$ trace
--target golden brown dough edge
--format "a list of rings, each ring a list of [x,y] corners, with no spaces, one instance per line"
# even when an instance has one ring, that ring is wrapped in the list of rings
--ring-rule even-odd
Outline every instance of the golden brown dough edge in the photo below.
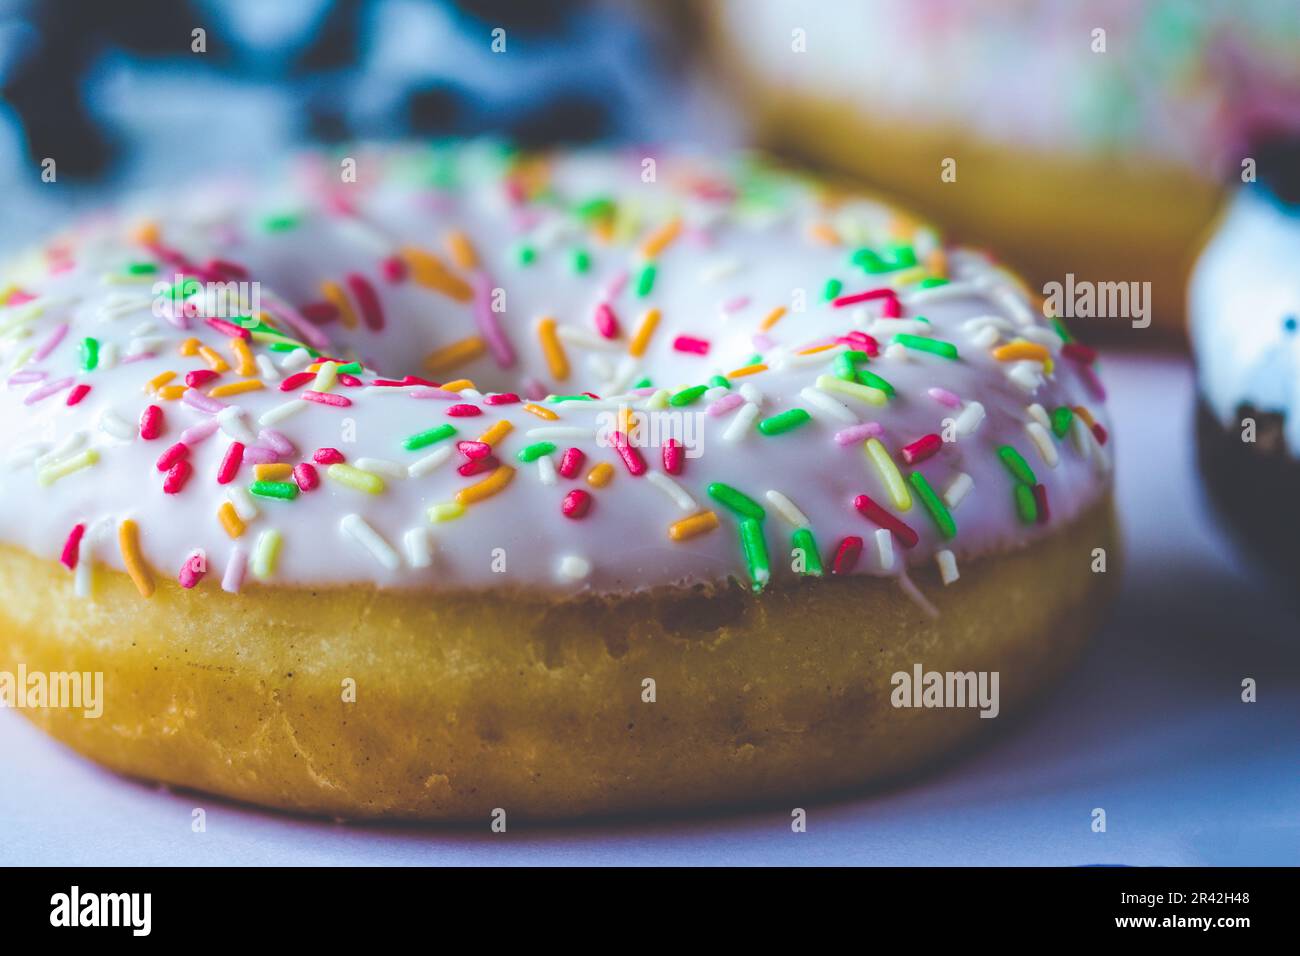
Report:
[[[97,720],[70,709],[26,710],[27,717],[86,756],[123,773],[288,810],[346,818],[407,818],[485,821],[499,807],[513,820],[683,809],[741,802],[805,801],[819,794],[907,774],[1011,717],[1077,657],[1117,581],[1117,532],[1109,496],[1059,533],[1019,550],[963,563],[960,580],[945,588],[929,568],[912,577],[943,614],[931,621],[892,579],[865,577],[807,579],[755,595],[742,588],[666,589],[614,599],[553,601],[535,595],[254,587],[235,597],[208,585],[189,592],[163,581],[152,600],[141,600],[124,574],[97,569],[94,602],[73,599],[67,570],[14,548],[0,545],[0,671],[104,671],[104,711]],[[891,705],[891,675],[920,664],[928,671],[999,671],[1001,717],[982,720],[975,709],[897,709]],[[1093,573],[1093,548],[1107,550],[1108,573]],[[654,680],[654,703],[642,700],[646,678]],[[355,681],[355,702],[344,702],[345,682]]]

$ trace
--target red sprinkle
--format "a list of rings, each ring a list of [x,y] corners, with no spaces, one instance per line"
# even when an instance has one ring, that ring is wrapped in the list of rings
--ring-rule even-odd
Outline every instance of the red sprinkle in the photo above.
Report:
[[[911,548],[917,544],[919,539],[916,532],[895,516],[887,511],[867,495],[861,494],[854,499],[854,507],[869,520],[881,527],[891,531],[904,547]]]
[[[321,325],[336,321],[339,317],[339,310],[332,302],[313,302],[300,306],[299,311],[304,319],[314,324]]]
[[[570,447],[563,453],[558,469],[559,474],[566,479],[572,479],[579,473],[585,460],[585,454],[576,447]]]
[[[193,370],[187,373],[185,377],[185,383],[188,387],[195,388],[200,388],[218,377],[218,372],[206,369],[201,370]]]
[[[83,383],[75,386],[70,392],[66,401],[66,406],[74,406],[80,402],[91,390],[92,386]]]
[[[566,517],[577,520],[585,517],[591,507],[592,496],[583,489],[573,489],[563,498],[561,510]]]
[[[383,260],[380,265],[381,271],[385,279],[391,283],[399,283],[405,280],[408,273],[407,266],[404,260],[398,256],[392,256]]]
[[[344,396],[331,393],[326,393],[313,390],[307,390],[302,393],[301,398],[320,404],[336,407],[346,407],[351,406],[352,401]]]
[[[854,348],[865,352],[871,357],[878,357],[880,349],[878,340],[868,334],[857,330],[853,330],[836,339],[836,343],[849,345]]]
[[[684,449],[682,443],[674,438],[669,438],[664,445],[662,451],[663,468],[669,475],[680,475],[683,469],[684,461]]]
[[[485,396],[483,400],[485,404],[492,405],[511,404],[520,402],[520,397],[514,393],[499,393]]]
[[[832,301],[832,307],[841,308],[867,301],[883,298],[897,300],[897,294],[892,288],[882,287],[866,291],[838,297]]]
[[[901,457],[906,464],[912,465],[930,458],[938,452],[942,445],[942,439],[938,434],[930,433],[905,446],[901,450]]]
[[[176,494],[180,492],[190,477],[193,470],[188,461],[180,460],[173,465],[164,478],[163,489],[166,494]]]
[[[85,531],[85,525],[79,522],[71,530],[64,544],[60,560],[69,570],[75,569],[79,559],[79,547]]]
[[[619,322],[611,307],[606,303],[600,303],[596,309],[594,317],[596,328],[600,335],[607,339],[616,339],[619,334]]]
[[[383,310],[379,298],[370,282],[362,275],[358,273],[351,273],[346,276],[345,280],[358,303],[364,321],[367,327],[373,331],[381,331],[385,323]]]
[[[318,472],[312,464],[301,462],[294,467],[293,474],[296,482],[302,491],[306,492],[312,490],[318,486],[319,482]]]
[[[459,403],[448,407],[446,414],[451,417],[474,417],[482,414],[482,410],[476,405],[464,403]]]
[[[894,319],[902,317],[902,309],[900,300],[896,297],[887,298],[883,304],[882,311],[882,317],[887,318]]]
[[[209,260],[205,265],[205,270],[225,277],[237,279],[247,279],[249,274],[244,267],[231,261],[218,258]]]
[[[1033,493],[1037,508],[1037,523],[1044,524],[1048,522],[1050,515],[1046,488],[1043,484],[1039,483],[1033,486]]]
[[[166,472],[175,464],[179,461],[188,456],[189,450],[188,446],[183,442],[177,442],[168,448],[158,459],[156,465],[158,471],[162,472]]]
[[[309,372],[299,372],[291,375],[280,382],[279,389],[283,392],[293,391],[306,383],[315,379],[315,373]]]
[[[838,545],[832,564],[831,573],[837,575],[850,573],[855,567],[861,554],[863,546],[863,538],[856,536],[847,536]]]
[[[353,375],[345,373],[338,373],[338,381],[346,387],[359,387],[363,385],[362,381]]]
[[[245,447],[242,442],[232,441],[228,447],[218,469],[217,480],[218,484],[226,484],[234,479],[242,462]]]
[[[251,334],[249,330],[222,319],[210,317],[203,320],[210,326],[225,335],[242,339],[247,340],[251,338]]]
[[[405,375],[400,383],[407,386],[416,385],[437,388],[441,387],[441,383],[417,376],[411,375]]]
[[[338,449],[331,447],[323,447],[316,450],[313,456],[313,460],[316,464],[323,465],[328,465],[345,462],[345,457]]]
[[[616,431],[613,435],[616,450],[622,459],[630,473],[634,476],[639,476],[645,473],[647,469],[647,465],[639,450],[631,445],[626,434]]]
[[[466,477],[478,474],[486,471],[493,470],[500,464],[498,459],[494,455],[489,455],[479,459],[471,459],[460,465],[457,470],[461,475]]]
[[[1091,365],[1097,358],[1096,350],[1079,343],[1065,343],[1061,349],[1062,355],[1081,363]]]
[[[468,459],[473,460],[481,459],[491,454],[492,450],[492,446],[488,443],[474,440],[464,440],[457,443],[457,450]]]
[[[1108,437],[1106,429],[1099,423],[1094,423],[1091,428],[1093,434],[1100,445],[1105,445]]]
[[[145,440],[152,440],[157,438],[161,435],[163,427],[163,413],[161,408],[155,405],[148,405],[141,414],[139,423],[140,437]]]
[[[676,338],[673,343],[673,348],[678,351],[701,355],[705,355],[709,352],[710,345],[709,341],[694,337],[682,335]]]
[[[178,581],[185,589],[190,589],[196,586],[206,573],[206,561],[202,554],[196,553],[189,556],[180,568],[178,575]]]

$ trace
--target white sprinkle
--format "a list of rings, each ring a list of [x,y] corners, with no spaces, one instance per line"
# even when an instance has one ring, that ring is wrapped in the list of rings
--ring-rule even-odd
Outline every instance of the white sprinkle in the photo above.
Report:
[[[1028,393],[1036,391],[1043,383],[1043,379],[1040,373],[1042,366],[1037,362],[1026,360],[1014,363],[1007,373],[1007,378],[1024,391]]]
[[[100,346],[96,368],[98,370],[107,370],[116,367],[118,360],[118,349],[115,343],[109,342],[103,342]]]
[[[417,478],[429,474],[450,459],[453,454],[453,446],[448,445],[438,449],[410,464],[406,470],[409,478]]]
[[[963,409],[954,421],[954,427],[958,437],[968,437],[976,431],[985,418],[985,409],[981,402],[971,401]]]
[[[128,344],[124,353],[128,356],[135,356],[148,353],[154,353],[166,345],[166,340],[158,336],[142,336],[131,339]]]
[[[358,514],[352,513],[343,517],[340,521],[340,529],[358,542],[384,567],[389,570],[398,570],[402,564],[399,555],[381,535]]]
[[[552,456],[549,454],[538,456],[536,461],[539,479],[544,486],[554,486],[557,482],[557,474],[555,465]]]
[[[768,490],[765,495],[766,499],[783,518],[795,528],[810,527],[811,523],[804,513],[785,495],[778,490]]]
[[[993,290],[994,297],[1010,314],[1014,322],[1021,326],[1033,326],[1036,321],[1035,313],[1029,307],[1024,300],[1013,288],[1001,287]]]
[[[949,585],[960,578],[955,557],[951,550],[944,549],[937,552],[935,556],[943,584]]]
[[[256,444],[256,436],[247,425],[244,419],[242,411],[238,406],[228,406],[216,413],[216,417],[223,432],[233,439],[247,445]]]
[[[913,319],[901,319],[882,318],[874,321],[867,331],[871,335],[879,337],[903,333],[929,337],[934,336],[934,328],[931,323]]]
[[[701,398],[706,402],[712,402],[730,393],[730,389],[726,386],[719,385],[709,388],[702,394]]]
[[[732,443],[737,442],[748,434],[759,414],[759,407],[750,401],[744,405],[734,416],[722,436],[725,441]]]
[[[1044,462],[1050,467],[1055,468],[1059,459],[1057,451],[1050,435],[1044,427],[1037,422],[1030,422],[1025,426],[1027,434],[1035,446]]]
[[[561,558],[558,564],[558,571],[561,577],[572,580],[579,580],[587,578],[591,571],[590,562],[583,558],[572,555],[568,555]]]
[[[1045,428],[1051,428],[1051,421],[1042,405],[1037,403],[1033,403],[1027,406],[1027,411],[1031,418],[1040,424]]]
[[[432,545],[428,529],[417,526],[406,531],[403,537],[404,546],[407,556],[407,562],[411,568],[428,568],[432,562]]]
[[[571,325],[557,325],[556,330],[557,336],[565,343],[579,348],[597,351],[622,351],[626,346],[617,340],[610,339]]]
[[[646,401],[643,407],[649,410],[661,410],[667,408],[670,398],[673,393],[670,390],[661,388],[651,395]],[[591,404],[589,403],[582,403],[585,405]]]
[[[354,466],[360,470],[379,475],[385,478],[396,480],[405,479],[408,475],[408,469],[400,463],[385,459],[360,457],[353,462]]]
[[[950,510],[955,510],[973,487],[973,480],[969,474],[959,473],[952,481],[944,493],[944,499],[947,506]]]
[[[231,551],[222,581],[222,590],[231,593],[237,593],[241,590],[247,566],[247,553],[236,544]]]
[[[596,429],[577,426],[544,426],[531,429],[525,432],[526,437],[533,438],[538,440],[555,439],[595,440],[597,433]]]
[[[475,402],[482,401],[484,394],[476,389],[466,387],[460,390],[459,394],[462,401],[469,402]]]
[[[712,263],[701,269],[699,273],[700,282],[711,283],[726,278],[738,272],[741,267],[740,261],[733,259],[729,259]]]
[[[894,552],[891,532],[883,527],[874,531],[874,537],[881,568],[886,571],[894,569]]]
[[[245,523],[251,522],[258,516],[259,511],[250,494],[242,486],[232,485],[227,488],[227,497],[233,506],[238,517]]]
[[[280,362],[280,368],[284,370],[295,371],[302,369],[311,364],[313,360],[309,352],[304,348],[299,347],[288,353]]]
[[[889,361],[900,362],[904,362],[909,360],[907,349],[903,345],[896,343],[891,343],[882,351],[882,358]]]
[[[51,449],[38,456],[34,461],[34,465],[38,470],[83,449],[87,443],[87,433],[83,430],[78,430],[68,435]]]
[[[37,458],[41,457],[49,448],[48,444],[33,442],[19,447],[10,454],[7,461],[14,470],[33,465]]]
[[[696,510],[698,506],[694,498],[675,480],[662,472],[648,471],[645,475],[646,479],[657,488],[666,494],[681,510],[688,512]]]
[[[304,410],[309,403],[305,400],[299,399],[294,399],[273,407],[263,414],[258,420],[260,426],[270,426],[282,421]]]
[[[761,406],[763,402],[763,393],[749,381],[742,383],[738,390],[741,395],[748,402],[752,403],[757,406]]]
[[[858,424],[860,420],[856,414],[846,405],[820,389],[811,386],[801,389],[800,396],[816,410],[837,421],[847,424]]]
[[[980,290],[975,284],[967,282],[950,282],[944,285],[923,289],[918,289],[908,292],[902,297],[910,304],[929,303],[981,294]]]
[[[1052,348],[1059,346],[1061,339],[1053,330],[1038,326],[1019,329],[1018,334],[1026,340]]]
[[[282,377],[279,371],[266,353],[260,353],[255,356],[255,361],[258,367],[261,377],[268,382],[274,382],[279,381]]]
[[[994,347],[1002,337],[997,329],[992,326],[984,326],[981,330],[971,336],[972,345],[980,349],[990,349]]]
[[[961,327],[964,332],[971,334],[975,334],[989,327],[1002,331],[1009,332],[1015,331],[1014,326],[1003,317],[995,315],[982,315],[963,321]]]

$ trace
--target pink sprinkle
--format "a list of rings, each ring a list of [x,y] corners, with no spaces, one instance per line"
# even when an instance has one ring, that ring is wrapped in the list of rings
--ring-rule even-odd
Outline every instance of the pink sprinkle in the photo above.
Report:
[[[152,440],[158,438],[162,432],[164,420],[162,409],[155,405],[148,405],[141,414],[139,423],[140,437],[145,440]]]
[[[401,384],[404,386],[417,385],[435,388],[440,388],[440,383],[428,379],[409,374],[402,377]]]
[[[581,469],[586,457],[582,451],[575,447],[570,447],[563,453],[558,470],[559,474],[566,479],[574,478]]]
[[[484,399],[485,404],[492,405],[512,404],[520,402],[519,396],[514,393],[498,393],[496,394],[487,395]]]
[[[251,338],[251,334],[249,330],[236,325],[228,321],[219,318],[209,317],[204,320],[209,326],[227,336],[247,340]]]
[[[281,457],[274,449],[260,445],[246,446],[243,451],[243,460],[253,465],[277,463]]]
[[[313,390],[307,390],[302,393],[301,398],[320,404],[335,407],[347,407],[352,405],[352,401],[344,396],[331,393],[326,393]]]
[[[188,461],[180,460],[173,465],[164,478],[163,491],[167,494],[176,494],[180,492],[190,477],[193,470]]]
[[[245,576],[247,565],[247,555],[240,546],[235,546],[232,550],[226,566],[222,582],[222,590],[231,593],[238,593],[241,589]]]
[[[319,476],[314,466],[305,462],[300,462],[293,469],[294,478],[301,490],[305,492],[310,491],[317,487],[319,483]]]
[[[527,377],[522,382],[525,394],[530,400],[537,401],[544,399],[548,395],[548,391],[545,385],[535,378]]]
[[[296,455],[297,451],[292,442],[282,433],[275,429],[265,428],[260,431],[258,436],[261,441],[273,449],[282,456],[291,457]]]
[[[234,479],[243,460],[245,448],[242,442],[232,441],[225,453],[218,469],[217,478],[218,484],[228,484]]]
[[[458,400],[460,397],[458,393],[439,388],[419,387],[414,387],[409,389],[407,394],[413,398],[425,400],[429,399],[449,401]]]
[[[279,385],[279,390],[283,392],[287,392],[295,390],[315,378],[315,374],[310,372],[299,372],[291,375],[282,380]]]
[[[632,476],[639,476],[645,473],[647,469],[647,465],[639,450],[630,443],[626,434],[617,431],[613,433],[614,446]]]
[[[353,388],[362,386],[364,383],[357,377],[347,373],[338,373],[338,381],[344,386]]]
[[[119,361],[119,365],[125,365],[147,360],[152,359],[156,357],[156,353],[152,351],[145,351],[122,357]]]
[[[494,283],[485,273],[478,273],[473,280],[473,296],[472,309],[475,322],[481,336],[486,343],[499,367],[505,369],[515,365],[516,357],[513,349],[492,306]]]
[[[762,352],[771,348],[775,345],[775,341],[768,333],[756,333],[751,338],[751,342],[755,350]]]
[[[619,334],[619,322],[611,307],[606,303],[601,302],[596,308],[594,316],[595,325],[599,334],[606,339],[616,339]]]
[[[60,560],[69,570],[75,569],[79,560],[79,549],[85,530],[85,524],[79,523],[73,527],[64,544]]]
[[[684,462],[684,451],[682,443],[674,438],[669,438],[664,445],[662,451],[662,457],[664,469],[669,475],[681,475]]]
[[[242,266],[231,261],[218,258],[212,258],[205,264],[205,268],[208,272],[215,273],[221,277],[242,280],[247,279],[249,275],[248,271]]]
[[[887,299],[896,299],[896,293],[893,289],[886,287],[882,287],[853,294],[838,297],[832,301],[832,307],[841,308],[864,302],[883,298]]]
[[[927,390],[927,394],[946,407],[955,408],[961,407],[962,402],[959,396],[949,390],[938,387],[933,387]]]
[[[47,373],[39,370],[27,370],[17,372],[10,376],[7,383],[10,387],[23,384],[29,384],[41,381],[47,378]]]
[[[74,385],[73,377],[69,377],[42,385],[30,392],[24,399],[24,405],[31,405],[36,403]]]
[[[23,290],[16,290],[9,295],[4,305],[11,307],[27,303],[37,298],[37,296]]]
[[[313,456],[313,461],[318,464],[323,465],[328,465],[345,462],[345,457],[338,449],[331,447],[323,447],[316,450]]]
[[[862,442],[869,438],[880,438],[883,434],[883,429],[877,422],[869,422],[854,426],[835,432],[834,441],[841,446],[846,446]]]
[[[885,299],[882,310],[882,317],[893,319],[902,317],[902,309],[900,300],[896,297]]]
[[[218,377],[218,372],[207,369],[189,371],[186,375],[184,380],[186,385],[191,388],[200,388],[213,381]]]
[[[492,450],[492,446],[485,442],[470,440],[465,440],[457,443],[457,450],[468,459],[473,460],[481,459],[491,454]]]
[[[629,280],[629,272],[625,270],[615,275],[606,287],[604,291],[604,298],[609,299],[616,299],[625,288]]]
[[[379,298],[370,282],[362,275],[358,273],[351,273],[346,276],[345,281],[359,305],[363,320],[367,327],[374,332],[382,331],[385,323],[383,310]]]
[[[855,349],[864,351],[871,357],[877,356],[880,350],[878,340],[866,333],[857,330],[853,330],[834,340],[838,344],[846,344]]]
[[[737,392],[733,392],[718,399],[707,406],[706,413],[712,417],[718,417],[733,409],[737,408],[745,402],[744,397]]]
[[[572,489],[563,499],[561,508],[562,512],[566,517],[576,520],[582,519],[589,511],[592,501],[592,496],[583,489]]]
[[[930,433],[903,447],[900,453],[905,464],[914,465],[931,457],[939,451],[943,444],[942,439],[938,434]]]
[[[199,411],[214,414],[227,407],[225,403],[202,394],[199,390],[191,388],[185,391],[181,398],[182,403]]]
[[[91,390],[92,386],[83,383],[75,386],[69,394],[66,403],[69,406],[76,406]]]
[[[749,305],[752,299],[748,296],[742,295],[727,301],[722,304],[721,308],[724,313],[732,313],[743,309]]]
[[[389,283],[399,283],[405,280],[408,272],[406,264],[399,256],[392,256],[383,260],[380,265],[382,275]]]
[[[498,459],[492,455],[487,456],[479,459],[471,459],[461,464],[457,469],[459,474],[466,477],[475,475],[486,471],[493,470],[500,464]]]
[[[673,348],[678,351],[700,355],[705,355],[709,352],[710,343],[706,340],[695,337],[682,335],[677,337],[673,343]]]
[[[60,344],[67,334],[70,327],[68,323],[62,323],[55,327],[33,355],[33,361],[41,362]]]
[[[299,310],[304,319],[316,325],[324,325],[339,319],[339,310],[332,302],[322,301],[304,304]]]
[[[189,452],[188,446],[182,442],[177,442],[165,450],[156,463],[156,467],[159,472],[166,472],[179,461],[188,456]]]
[[[190,589],[197,585],[206,573],[206,559],[202,553],[196,551],[187,558],[180,568],[177,579],[183,588]]]
[[[461,403],[450,406],[445,413],[452,417],[474,417],[482,414],[482,409],[475,405],[466,403]]]
[[[180,440],[190,446],[196,445],[211,436],[220,427],[220,423],[215,417],[194,424],[181,432]]]

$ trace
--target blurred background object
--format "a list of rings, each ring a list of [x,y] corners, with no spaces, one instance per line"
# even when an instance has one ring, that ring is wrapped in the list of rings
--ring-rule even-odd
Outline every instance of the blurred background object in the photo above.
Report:
[[[1239,178],[1249,141],[1270,129],[1300,129],[1300,3],[1289,0],[926,0],[691,0],[707,39],[707,56],[755,117],[761,142],[787,154],[852,173],[904,199],[966,240],[992,248],[1039,285],[1073,273],[1080,281],[1151,281],[1156,330],[1177,337],[1183,328],[1187,271],[1220,202],[1222,182]],[[1127,332],[1128,323],[1098,323],[1092,332]],[[955,158],[955,181],[941,180],[941,162]]]

